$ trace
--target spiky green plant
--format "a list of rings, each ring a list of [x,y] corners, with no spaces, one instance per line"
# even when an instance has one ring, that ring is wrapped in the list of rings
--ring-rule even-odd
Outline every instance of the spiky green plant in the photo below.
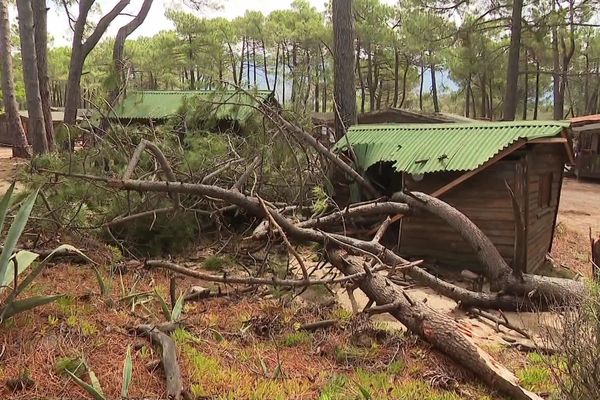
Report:
[[[68,369],[64,371],[72,378],[75,383],[83,389],[96,400],[108,400],[108,399],[103,392],[101,385],[94,372],[85,364],[85,370],[88,370],[89,384]],[[123,368],[123,378],[121,396],[122,399],[127,399],[129,395],[129,389],[132,381],[133,363],[131,353],[131,347],[128,346]]]
[[[43,260],[35,265],[32,264],[38,259],[39,255],[35,253],[23,250],[15,252],[17,244],[25,228],[38,194],[37,189],[23,201],[6,235],[0,255],[0,321],[6,320],[17,314],[57,300],[62,295],[42,296],[34,296],[23,299],[18,299],[19,295],[32,284],[56,253],[65,251],[74,252],[91,261],[77,249],[69,245],[63,245],[58,247]],[[0,201],[0,232],[2,231],[14,189],[14,182]],[[28,270],[30,271],[23,280],[19,281],[19,277]],[[11,293],[4,294],[9,288]]]

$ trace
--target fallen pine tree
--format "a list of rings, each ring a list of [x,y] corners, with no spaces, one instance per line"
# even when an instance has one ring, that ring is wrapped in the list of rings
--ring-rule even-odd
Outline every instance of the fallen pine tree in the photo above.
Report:
[[[275,205],[254,192],[247,194],[244,190],[245,183],[261,165],[259,157],[248,163],[249,167],[233,185],[226,188],[216,185],[178,181],[158,147],[148,142],[141,142],[122,179],[108,177],[62,173],[71,177],[102,182],[112,189],[145,193],[165,193],[173,202],[173,210],[178,210],[181,196],[188,195],[202,198],[216,210],[235,208],[262,221],[251,240],[260,241],[267,237],[283,241],[302,269],[302,277],[297,279],[281,279],[265,277],[244,278],[210,275],[166,261],[152,260],[145,264],[150,267],[166,269],[201,280],[246,285],[269,285],[293,287],[304,287],[316,284],[352,283],[366,294],[379,312],[388,311],[411,331],[460,364],[478,375],[486,383],[515,399],[541,399],[537,395],[524,389],[516,377],[471,340],[469,329],[426,305],[412,300],[402,288],[389,279],[399,273],[410,277],[467,307],[503,309],[544,309],[554,305],[569,304],[582,298],[586,291],[582,282],[524,274],[509,267],[486,236],[469,219],[446,203],[421,193],[398,194],[390,201],[380,199],[354,205],[320,216],[301,219],[287,217],[283,211],[291,205]],[[470,244],[484,266],[485,275],[497,292],[483,293],[468,290],[438,278],[423,269],[420,262],[410,262],[382,244],[381,239],[390,225],[390,216],[420,212],[430,212],[440,217],[456,230]],[[310,279],[301,257],[295,251],[291,241],[319,243],[326,248],[328,262],[346,277],[329,280]],[[351,176],[360,176],[350,167],[300,129],[277,115],[270,116],[296,139],[309,144],[322,156]],[[158,160],[167,181],[151,181],[130,178],[143,150],[149,150]],[[374,237],[367,240],[347,234],[338,227],[365,217],[383,220]],[[370,193],[374,194],[374,188],[362,178],[356,180]]]

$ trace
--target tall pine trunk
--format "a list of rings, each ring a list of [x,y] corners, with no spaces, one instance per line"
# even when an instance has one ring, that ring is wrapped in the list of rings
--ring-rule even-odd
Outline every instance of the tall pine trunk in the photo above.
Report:
[[[356,71],[358,75],[360,85],[361,95],[361,105],[360,112],[363,113],[365,112],[366,95],[366,91],[365,84],[361,68],[360,57],[361,47],[360,42],[361,41],[357,40],[356,47]]]
[[[33,14],[31,0],[19,0],[17,2],[19,29],[21,44],[21,50],[23,69],[23,76],[27,100],[28,112],[28,130],[32,140],[33,150],[35,154],[43,154],[48,152],[48,144],[46,134],[40,89],[35,46]]]
[[[392,103],[393,103],[393,107],[397,107],[398,106],[399,96],[399,75],[400,63],[399,59],[400,57],[398,49],[396,45],[394,45],[394,93]]]
[[[34,0],[32,5],[34,28],[34,35],[40,93],[45,126],[46,138],[48,144],[48,148],[52,149],[54,142],[54,132],[51,108],[49,75],[48,70],[48,57],[47,40],[48,36],[47,29],[47,13],[48,9],[46,4],[46,0]]]
[[[338,140],[345,134],[345,129],[357,123],[355,82],[354,69],[354,60],[353,45],[354,37],[352,6],[353,0],[332,0],[332,16],[334,36],[334,87],[335,105],[338,109],[335,113],[335,135]]]
[[[514,120],[516,116],[517,104],[517,90],[518,86],[520,47],[521,49],[521,33],[523,0],[513,0],[513,6],[511,24],[511,37],[508,62],[507,71],[506,88],[504,100],[503,120]]]
[[[540,65],[539,61],[536,60],[536,71],[535,90],[534,111],[533,119],[536,120],[538,119],[539,104],[540,90]]]
[[[525,51],[524,68],[525,68],[524,73],[525,71],[524,78],[524,86],[523,107],[523,120],[527,120],[528,114],[528,104],[529,78],[528,59],[528,55],[527,50]]]
[[[425,70],[423,56],[421,53],[420,68],[420,79],[419,100],[419,108],[422,112],[423,108],[423,98],[424,80],[424,76]]]
[[[22,125],[18,110],[18,106],[16,98],[13,73],[12,57],[10,37],[10,25],[8,11],[8,5],[6,0],[0,0],[0,52],[3,56],[0,59],[0,75],[2,79],[2,87],[3,101],[8,124],[13,133],[12,153],[13,157],[30,158],[31,154],[28,145],[24,129]]]
[[[435,66],[432,62],[432,64],[430,64],[431,80],[432,88],[432,94],[434,109],[435,112],[438,113],[440,112],[440,108],[439,103],[437,91],[436,74]]]

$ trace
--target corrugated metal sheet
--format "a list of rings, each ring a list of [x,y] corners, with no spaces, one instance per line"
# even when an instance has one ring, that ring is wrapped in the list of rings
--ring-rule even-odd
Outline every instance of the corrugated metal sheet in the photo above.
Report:
[[[255,111],[250,105],[255,103],[254,99],[249,95],[243,92],[227,91],[131,91],[115,108],[111,117],[119,119],[166,119],[176,114],[186,101],[197,100],[213,107],[214,118],[218,120],[235,120],[239,122],[245,122]],[[272,94],[267,91],[260,91],[252,94],[263,101]]]
[[[384,161],[392,162],[395,169],[412,174],[421,174],[445,171],[467,171],[476,169],[501,151],[519,140],[531,140],[559,136],[563,130],[569,127],[569,123],[553,121],[518,121],[516,122],[477,122],[465,124],[361,125],[352,127],[345,138],[341,139],[335,146],[338,150],[346,148],[348,141],[352,144],[360,167],[365,170],[376,163]]]

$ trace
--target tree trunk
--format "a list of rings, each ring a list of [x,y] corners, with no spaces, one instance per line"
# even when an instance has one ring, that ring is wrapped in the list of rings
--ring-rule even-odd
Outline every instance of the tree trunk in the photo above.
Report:
[[[480,82],[481,88],[481,117],[484,118],[488,118],[488,102],[487,95],[488,97],[487,89],[487,85],[486,83],[487,79],[485,75],[486,74],[484,74]]]
[[[403,107],[406,98],[407,88],[407,76],[410,68],[409,57],[405,55],[405,60],[406,64],[404,70],[403,77],[402,98],[398,107],[401,108]]]
[[[356,47],[356,71],[359,79],[361,94],[361,105],[360,112],[363,113],[365,112],[366,96],[366,91],[364,79],[361,68],[360,58],[360,54],[361,50],[360,40],[357,40]]]
[[[397,47],[395,44],[394,49],[394,92],[393,99],[392,103],[394,108],[398,107],[399,95],[399,82],[400,78],[399,73],[400,65],[399,67],[400,59],[400,55]]]
[[[423,108],[423,99],[424,79],[424,73],[425,73],[423,56],[421,53],[420,70],[420,79],[419,100],[419,108],[422,112]]]
[[[560,58],[558,40],[558,34],[557,27],[552,27],[552,46],[553,68],[553,116],[555,120],[560,120],[563,118],[564,106],[563,100],[560,96],[561,79],[560,70]]]
[[[477,346],[471,338],[471,332],[470,328],[454,321],[455,320],[432,309],[424,303],[413,301],[394,284],[379,273],[373,273],[358,281],[358,286],[377,306],[394,305],[389,312],[412,332],[427,341],[440,351],[475,373],[489,385],[498,389],[516,400],[541,400],[542,398],[520,386],[519,379],[497,362],[482,349]],[[331,264],[347,276],[365,271],[363,267],[357,262],[352,262],[344,252],[339,250],[328,250],[327,255]]]
[[[540,91],[540,65],[539,61],[536,60],[536,70],[535,91],[534,112],[533,120],[538,120],[539,103]]]
[[[109,93],[109,103],[111,108],[115,106],[125,83],[125,76],[126,68],[124,60],[124,52],[126,39],[138,28],[143,24],[148,14],[153,3],[153,0],[144,0],[139,12],[130,22],[120,28],[116,35],[113,47],[113,77],[115,81],[113,90]]]
[[[471,89],[471,77],[469,74],[465,88],[465,117],[468,118],[470,117],[470,107],[471,101],[470,97]]]
[[[528,59],[528,54],[526,49],[525,52],[525,59],[524,66],[525,70],[524,79],[524,85],[523,108],[523,120],[527,120],[528,114],[528,98],[529,84],[528,79],[529,81]]]
[[[275,60],[275,71],[274,75],[273,92],[276,92],[277,88],[279,74],[280,56],[280,47],[281,47],[279,43],[277,43],[276,55]]]
[[[48,144],[46,134],[40,91],[35,45],[33,19],[33,14],[31,0],[21,0],[17,2],[19,27],[23,72],[28,109],[28,129],[32,142],[34,153],[40,155],[48,152]]]
[[[369,110],[370,112],[374,111],[375,107],[375,103],[376,87],[377,83],[374,82],[373,71],[373,57],[371,49],[371,43],[369,42],[366,49],[367,53],[367,85],[369,93]]]
[[[356,106],[356,99],[354,69],[354,60],[353,45],[354,37],[352,6],[353,0],[333,0],[332,5],[332,15],[334,35],[334,79],[335,105],[337,108],[335,115],[335,135],[338,140],[345,134],[346,129],[357,123]]]
[[[267,52],[265,44],[264,39],[261,39],[262,46],[263,52],[263,69],[267,87],[267,90],[271,91],[271,86],[268,71],[267,56],[266,52]]]
[[[253,62],[253,79],[254,87],[258,86],[257,85],[257,74],[256,55],[256,42],[254,39],[252,42]]]
[[[251,85],[251,80],[250,61],[250,43],[248,40],[246,47],[246,52],[247,68],[246,73],[247,71],[247,88],[250,89]]]
[[[243,78],[244,74],[244,59],[245,55],[246,39],[244,36],[242,39],[242,45],[240,63],[239,77],[238,86],[242,87]]]
[[[46,135],[49,150],[53,149],[54,137],[54,131],[50,100],[50,85],[48,73],[48,57],[47,40],[48,36],[47,27],[47,13],[48,9],[46,4],[46,0],[35,0],[32,4],[36,56],[37,63],[38,77]]]
[[[327,91],[328,93],[327,86],[328,82],[327,81],[326,69],[325,56],[323,52],[322,46],[319,45],[319,52],[321,57],[322,77],[323,81],[322,92],[322,112],[326,112],[327,110]]]
[[[437,90],[436,78],[435,74],[436,72],[434,64],[430,64],[431,79],[432,89],[432,95],[434,108],[434,112],[439,113],[440,111]]]
[[[503,120],[511,121],[515,119],[517,107],[517,95],[519,71],[519,63],[521,43],[521,32],[522,20],[521,22],[523,4],[523,0],[514,0],[513,4],[511,24],[511,37],[508,62],[507,71],[506,89],[504,99]]]
[[[121,0],[106,14],[99,20],[91,34],[83,41],[84,35],[87,25],[87,18],[90,10],[96,1],[93,0],[79,0],[79,12],[74,27],[70,64],[67,82],[67,87],[65,91],[65,101],[64,122],[70,125],[74,125],[77,120],[77,113],[81,98],[81,79],[86,58],[99,42],[111,23],[125,8],[129,4],[130,0]]]
[[[28,145],[24,129],[21,122],[16,98],[13,73],[12,56],[12,48],[10,40],[10,26],[7,1],[0,0],[0,52],[3,56],[0,59],[0,76],[2,79],[2,87],[3,101],[7,119],[8,125],[13,133],[12,153],[13,157],[30,158],[31,154]]]

